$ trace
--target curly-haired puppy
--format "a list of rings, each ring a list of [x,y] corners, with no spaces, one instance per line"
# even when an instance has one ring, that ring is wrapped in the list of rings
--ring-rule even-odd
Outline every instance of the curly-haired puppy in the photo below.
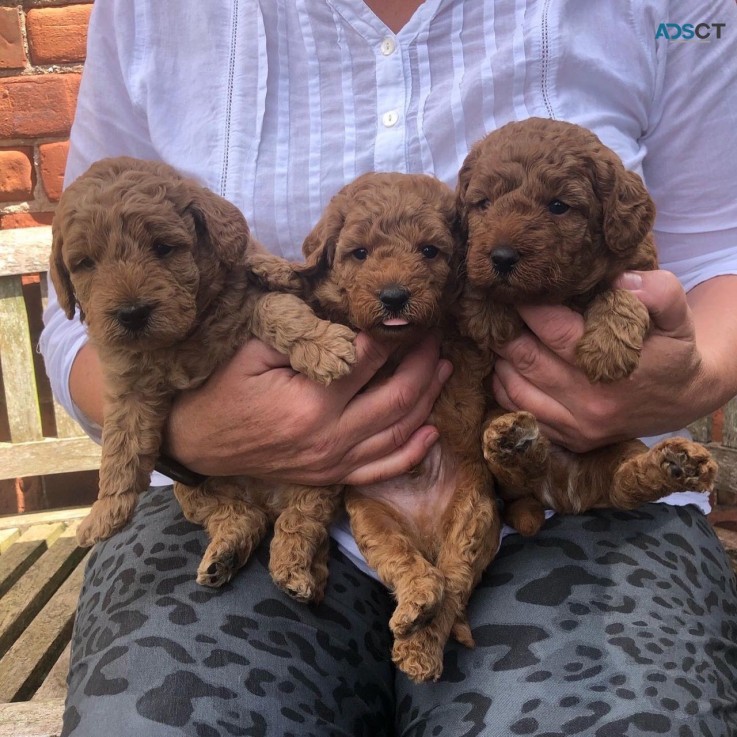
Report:
[[[591,381],[613,382],[627,377],[636,369],[650,320],[645,306],[627,290],[611,288],[614,279],[625,271],[657,269],[657,258],[651,231],[656,209],[639,176],[626,170],[618,156],[588,130],[572,123],[533,118],[500,127],[472,147],[459,173],[458,204],[467,237],[467,282],[462,326],[491,358],[494,348],[517,336],[523,327],[514,305],[539,303],[567,305],[583,314],[586,329],[576,351],[577,363]],[[717,467],[704,447],[680,438],[663,441],[650,450],[637,439],[578,455],[550,446],[530,413],[516,412],[493,418],[483,432],[483,451],[500,486],[499,495],[506,500],[505,519],[523,534],[534,534],[543,523],[545,506],[564,512],[579,512],[594,507],[610,506],[629,509],[676,491],[711,489]]]
[[[355,540],[364,556],[396,598],[397,605],[389,624],[395,638],[393,657],[398,667],[416,681],[438,679],[442,670],[444,646],[451,632],[468,646],[474,645],[464,614],[471,591],[498,548],[500,521],[492,491],[492,480],[478,447],[485,402],[481,379],[486,367],[472,342],[459,336],[450,309],[459,289],[459,271],[462,260],[454,192],[431,176],[370,172],[346,186],[334,197],[304,244],[305,267],[297,267],[307,299],[321,317],[350,326],[396,346],[393,365],[424,336],[433,332],[441,336],[443,353],[456,367],[437,401],[429,421],[438,427],[441,437],[423,462],[408,475],[368,486],[345,488],[345,502]]]
[[[246,221],[235,206],[162,163],[122,157],[98,161],[63,193],[53,224],[53,245],[50,272],[60,304],[72,320],[76,306],[101,360],[106,394],[99,496],[77,533],[80,543],[88,546],[120,530],[130,518],[139,493],[146,489],[160,449],[163,428],[176,393],[200,385],[251,336],[256,336],[289,356],[293,368],[324,384],[348,372],[354,360],[353,331],[317,318],[307,304],[292,294],[268,294],[252,276],[248,259],[261,248],[250,236]],[[244,477],[211,478],[195,488],[175,483],[175,492],[188,519],[205,527],[211,539],[198,571],[198,582],[212,586],[222,585],[243,564],[266,531],[269,520],[280,513],[301,520],[309,516],[297,496]]]

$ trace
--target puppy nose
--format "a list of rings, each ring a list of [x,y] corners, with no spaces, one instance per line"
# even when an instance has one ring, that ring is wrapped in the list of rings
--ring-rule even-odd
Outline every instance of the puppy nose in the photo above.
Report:
[[[151,305],[143,304],[129,305],[120,308],[116,314],[116,318],[121,325],[127,329],[132,330],[141,330],[147,323],[149,317],[153,309]]]
[[[379,297],[383,305],[388,309],[395,312],[399,311],[405,306],[409,299],[410,295],[410,291],[403,287],[396,285],[391,285],[381,290]]]
[[[506,275],[510,273],[515,265],[520,259],[519,253],[514,249],[508,246],[502,246],[493,250],[491,254],[491,260],[494,267],[497,272],[502,275]]]

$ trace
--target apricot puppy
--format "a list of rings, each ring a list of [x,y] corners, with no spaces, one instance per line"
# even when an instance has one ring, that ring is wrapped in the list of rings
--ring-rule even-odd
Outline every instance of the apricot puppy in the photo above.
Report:
[[[623,380],[636,369],[650,322],[646,307],[629,291],[611,287],[615,278],[627,270],[657,269],[657,256],[651,233],[656,209],[638,174],[626,170],[618,156],[587,129],[566,122],[532,118],[500,127],[473,146],[459,173],[458,204],[467,236],[466,282],[462,327],[482,348],[493,366],[493,350],[518,335],[523,326],[514,305],[531,304],[563,304],[583,314],[586,329],[576,351],[576,362],[592,383]],[[505,520],[524,534],[534,534],[543,523],[545,506],[573,513],[600,506],[632,508],[675,491],[712,489],[717,467],[704,447],[683,439],[665,440],[650,450],[637,440],[578,455],[551,446],[541,434],[531,414],[520,412],[491,418],[483,434],[483,452],[500,486],[499,495],[505,499]]]
[[[77,307],[102,364],[106,395],[99,497],[79,529],[78,540],[88,546],[117,532],[130,519],[138,494],[146,489],[161,446],[163,428],[176,393],[199,386],[251,336],[258,337],[289,356],[293,368],[324,384],[349,372],[354,359],[353,331],[317,318],[307,304],[294,295],[267,293],[252,276],[248,259],[261,248],[251,237],[246,221],[235,206],[162,163],[120,157],[97,162],[63,193],[53,224],[53,246],[50,272],[61,306],[72,320]],[[199,583],[221,586],[245,560],[264,534],[269,521],[296,502],[289,495],[244,477],[212,478],[196,488],[175,483],[175,492],[188,519],[206,527],[211,540],[198,571]]]
[[[459,291],[462,255],[453,191],[430,176],[385,173],[363,175],[336,194],[304,244],[305,266],[295,266],[293,274],[269,274],[303,293],[318,315],[395,345],[394,361],[385,370],[391,371],[404,353],[430,332],[441,336],[443,354],[453,361],[454,370],[428,420],[439,428],[441,437],[415,471],[387,482],[345,489],[345,504],[358,547],[398,602],[389,625],[395,638],[393,657],[397,666],[415,681],[437,680],[443,670],[443,649],[451,632],[469,647],[474,643],[464,615],[470,593],[498,549],[500,520],[492,490],[492,481],[479,447],[485,400],[481,380],[486,365],[473,343],[459,334],[450,310]]]

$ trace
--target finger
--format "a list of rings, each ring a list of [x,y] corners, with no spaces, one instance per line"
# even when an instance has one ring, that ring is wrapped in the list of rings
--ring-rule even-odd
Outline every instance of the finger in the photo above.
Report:
[[[505,387],[496,374],[494,374],[492,378],[492,391],[494,398],[501,408],[511,412],[516,412],[522,409],[512,401],[507,392]]]
[[[344,437],[354,438],[355,446],[373,436],[381,434],[376,444],[384,452],[393,451],[403,443],[427,418],[444,384],[452,373],[453,367],[447,360],[438,361],[433,343],[423,342],[416,350],[406,356],[390,378],[355,396],[346,407],[341,420],[340,434]],[[380,453],[378,449],[372,446],[368,452]]]
[[[335,397],[341,396],[345,405],[368,383],[387,361],[392,352],[393,348],[389,342],[382,342],[374,340],[364,333],[358,333],[354,344],[356,349],[356,361],[349,374],[335,382]],[[435,347],[436,359],[439,348]],[[425,350],[431,351],[428,343]]]
[[[571,386],[572,381],[587,381],[585,375],[578,369],[543,344],[536,336],[530,333],[523,333],[521,336],[498,348],[497,352],[501,359],[496,362],[495,370],[498,374],[499,363],[505,362],[513,367],[518,374],[526,378],[529,382],[545,392],[557,394]],[[516,402],[515,397],[511,399]]]
[[[691,313],[683,286],[675,275],[665,270],[639,272],[635,271],[627,272],[616,280],[614,286],[630,291],[642,301],[650,313],[654,329],[661,334],[680,339],[691,339],[694,331]]]
[[[414,432],[406,443],[389,454],[367,463],[355,469],[343,479],[343,483],[355,485],[362,485],[387,480],[408,472],[422,461],[439,436],[437,429],[432,426],[423,426]]]
[[[576,347],[584,333],[584,319],[580,314],[566,307],[560,306],[547,306],[535,305],[533,306],[522,306],[518,308],[519,313],[531,332],[546,346],[554,353],[570,364],[575,364],[575,355]]]

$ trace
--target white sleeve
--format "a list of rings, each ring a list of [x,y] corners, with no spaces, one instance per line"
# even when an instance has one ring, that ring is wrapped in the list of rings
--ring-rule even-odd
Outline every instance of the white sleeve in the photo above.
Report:
[[[737,273],[737,166],[734,158],[737,147],[737,38],[737,7],[733,0],[680,0],[668,4],[670,17],[661,19],[665,23],[710,23],[708,39],[672,40],[661,37],[653,40],[664,69],[663,83],[653,104],[648,131],[642,141],[646,151],[643,161],[644,178],[657,206],[655,233],[662,267],[676,273],[687,290],[714,276]],[[715,23],[726,24],[718,30]]]
[[[70,148],[65,175],[66,186],[87,169],[94,161],[108,156],[127,155],[143,158],[158,158],[149,141],[145,113],[135,101],[136,93],[135,82],[140,64],[141,48],[145,42],[145,19],[139,9],[139,4],[126,0],[97,0],[93,6],[88,35],[88,46],[75,117],[70,138]],[[65,408],[94,439],[100,441],[101,429],[85,417],[73,403],[69,389],[69,379],[72,365],[78,352],[86,341],[86,330],[79,319],[68,320],[59,305],[53,286],[50,282],[48,304],[44,314],[44,325],[39,344],[54,395]]]

